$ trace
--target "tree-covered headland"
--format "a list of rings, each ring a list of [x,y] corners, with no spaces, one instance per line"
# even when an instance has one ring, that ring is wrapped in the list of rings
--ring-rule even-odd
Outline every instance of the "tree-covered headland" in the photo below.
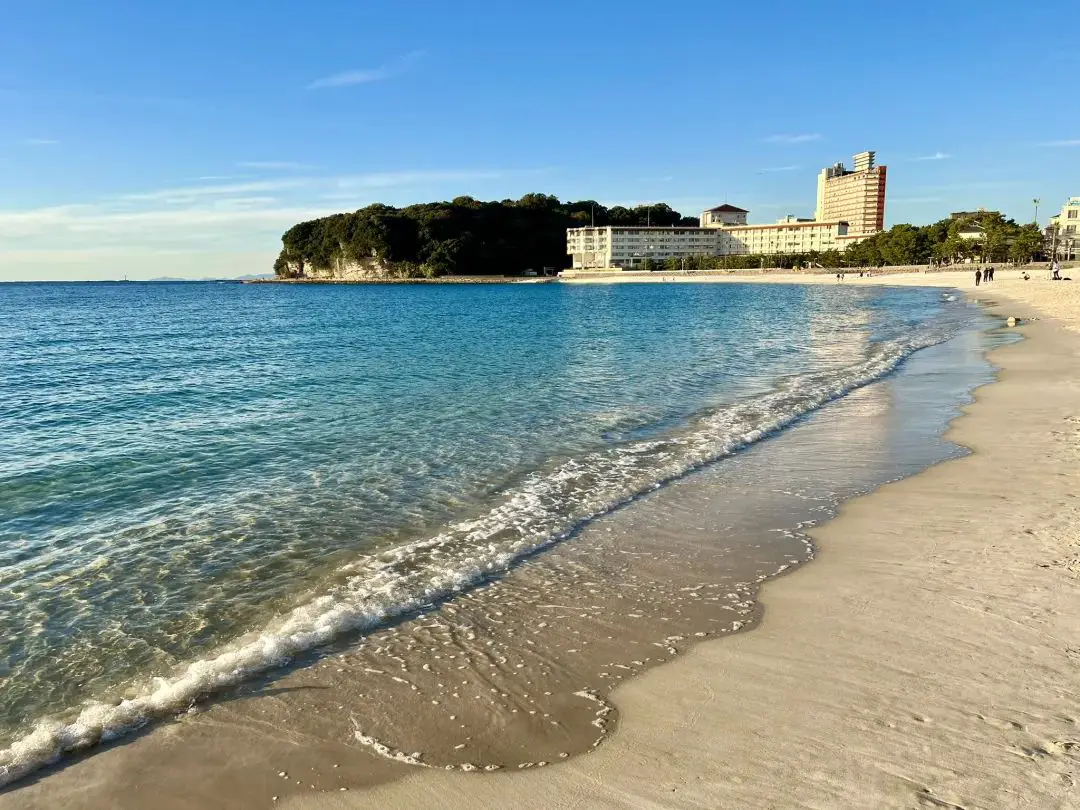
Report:
[[[665,204],[644,205],[631,209],[620,206],[608,208],[594,201],[562,202],[551,195],[529,194],[518,200],[484,202],[461,196],[452,201],[418,204],[399,209],[377,203],[351,213],[344,213],[297,224],[282,236],[283,247],[274,268],[278,277],[293,278],[334,267],[336,262],[365,263],[381,268],[386,274],[404,277],[434,277],[448,275],[512,275],[531,269],[567,267],[566,229],[591,225],[698,225],[697,217],[684,217]]]
[[[609,208],[591,200],[564,203],[552,195],[528,194],[520,199],[485,202],[468,197],[396,208],[378,203],[362,209],[296,224],[282,236],[283,247],[274,268],[279,279],[334,275],[335,269],[350,265],[370,268],[372,275],[407,278],[465,275],[512,275],[531,269],[567,267],[566,228],[615,225],[694,226],[699,219],[682,215],[664,203],[629,208],[618,206]],[[988,262],[1027,262],[1039,256],[1043,239],[1036,224],[1022,225],[995,212],[978,212],[922,226],[899,224],[844,250],[790,254],[695,257],[654,264],[655,269],[697,269],[818,266],[827,268],[949,263],[973,260]]]

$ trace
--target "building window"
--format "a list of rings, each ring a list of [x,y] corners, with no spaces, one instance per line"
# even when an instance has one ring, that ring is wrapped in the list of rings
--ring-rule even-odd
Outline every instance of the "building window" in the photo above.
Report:
[[[1080,213],[1080,210],[1076,209],[1069,209],[1067,213],[1067,218],[1074,219],[1078,217],[1078,213]]]

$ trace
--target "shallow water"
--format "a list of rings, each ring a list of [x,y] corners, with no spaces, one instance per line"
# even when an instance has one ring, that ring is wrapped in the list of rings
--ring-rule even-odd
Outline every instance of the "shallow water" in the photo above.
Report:
[[[365,287],[364,286],[115,285],[6,285],[0,289],[0,681],[0,743],[20,740],[0,758],[11,777],[58,753],[178,710],[214,689],[235,684],[319,644],[461,591],[619,504],[796,422],[837,397],[888,375],[917,350],[972,333],[982,319],[965,304],[933,290],[702,285]],[[928,462],[922,453],[907,459],[903,431],[882,432],[885,477]],[[897,399],[894,417],[918,425],[918,390]],[[936,402],[955,377],[924,381]],[[821,480],[816,497],[833,497],[836,488]]]

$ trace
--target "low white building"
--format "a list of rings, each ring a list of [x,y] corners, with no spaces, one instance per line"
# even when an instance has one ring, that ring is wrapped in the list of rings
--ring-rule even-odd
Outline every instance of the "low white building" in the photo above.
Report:
[[[572,256],[574,269],[613,269],[636,270],[645,269],[647,262],[658,263],[668,259],[694,256],[715,255],[717,240],[715,230],[690,227],[605,226],[567,229],[567,253]]]
[[[842,249],[866,235],[848,236],[848,223],[844,221],[821,222],[788,216],[774,224],[760,225],[745,225],[748,211],[725,204],[701,213],[702,227],[675,226],[671,227],[615,226],[571,228],[567,230],[567,252],[572,258],[572,267],[576,270],[641,270],[669,259],[702,256],[801,254]]]

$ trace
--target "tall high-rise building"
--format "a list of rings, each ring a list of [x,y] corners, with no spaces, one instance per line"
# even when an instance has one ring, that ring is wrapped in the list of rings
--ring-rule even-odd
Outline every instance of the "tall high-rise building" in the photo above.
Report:
[[[875,166],[875,151],[865,151],[853,156],[853,169],[847,169],[842,162],[823,169],[818,176],[817,199],[815,219],[819,221],[845,221],[849,223],[849,233],[853,236],[871,234],[884,229],[884,220],[887,166]]]

